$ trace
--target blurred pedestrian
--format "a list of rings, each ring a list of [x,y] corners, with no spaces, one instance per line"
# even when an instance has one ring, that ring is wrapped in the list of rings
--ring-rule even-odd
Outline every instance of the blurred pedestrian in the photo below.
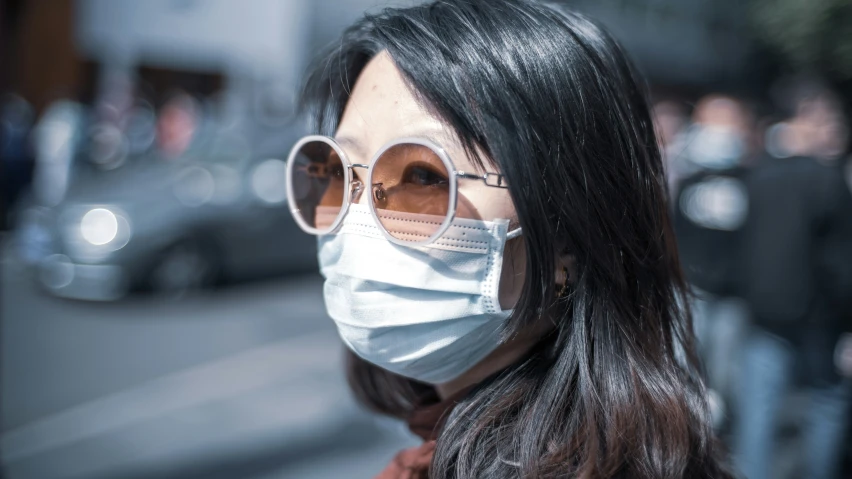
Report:
[[[751,113],[744,103],[732,97],[720,94],[710,94],[700,99],[695,106],[688,126],[679,130],[672,140],[668,149],[674,184],[672,196],[676,196],[684,179],[709,170],[721,171],[740,167],[750,153],[750,138],[753,121]]]
[[[677,166],[675,162],[679,155],[677,141],[689,120],[684,107],[681,103],[671,100],[663,100],[655,103],[652,111],[654,123],[658,138],[658,146],[661,152],[669,190],[674,191],[679,180]]]
[[[711,94],[699,100],[693,112],[693,123],[682,132],[674,142],[675,158],[672,162],[680,177],[674,192],[674,224],[682,266],[687,279],[695,292],[695,326],[701,353],[706,369],[711,409],[716,427],[722,427],[734,380],[732,376],[737,339],[741,334],[747,315],[743,302],[738,298],[738,282],[741,277],[739,251],[743,225],[748,215],[748,200],[743,179],[747,171],[744,165],[749,154],[748,141],[752,125],[751,114],[742,102],[729,96]]]
[[[24,98],[14,94],[5,94],[0,101],[0,208],[3,216],[0,220],[0,230],[6,227],[6,215],[13,207],[16,201],[32,181],[34,161],[30,138],[34,117],[34,111],[32,107]]]
[[[788,391],[801,382],[807,389],[809,400],[803,434],[806,477],[816,479],[836,477],[850,405],[850,381],[842,375],[841,334],[852,330],[852,197],[835,160],[846,149],[847,125],[838,103],[830,92],[809,86],[803,86],[795,92],[795,115],[781,126],[772,130],[773,139],[766,144],[776,157],[768,158],[749,175],[747,185],[750,211],[743,235],[743,291],[753,317],[752,329],[744,345],[741,366],[740,402],[736,444],[740,469],[750,479],[776,477],[772,471],[773,441],[782,403]]]
[[[157,121],[157,144],[163,156],[170,159],[179,157],[187,151],[195,138],[200,125],[200,109],[196,100],[186,92],[177,91],[172,93],[160,109]]]
[[[63,99],[50,103],[33,130],[33,146],[35,154],[35,168],[33,182],[33,193],[38,204],[50,207],[58,205],[65,197],[71,183],[74,171],[74,163],[82,143],[86,124],[86,111],[82,105],[74,101]]]
[[[524,0],[444,0],[404,9],[389,9],[355,24],[309,77],[306,101],[316,114],[316,128],[326,136],[308,136],[297,143],[290,155],[288,193],[294,216],[306,231],[318,235],[326,305],[350,354],[350,383],[357,397],[371,408],[405,420],[425,444],[397,455],[379,478],[543,477],[728,478],[708,420],[702,381],[697,371],[691,326],[666,203],[665,177],[645,93],[621,47],[595,23],[562,7]]]

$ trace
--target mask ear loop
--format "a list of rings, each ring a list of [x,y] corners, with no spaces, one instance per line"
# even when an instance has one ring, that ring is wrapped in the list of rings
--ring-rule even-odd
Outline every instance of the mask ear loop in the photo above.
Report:
[[[520,228],[518,228],[507,233],[507,240],[515,239],[516,238],[522,235],[522,228],[518,227]]]

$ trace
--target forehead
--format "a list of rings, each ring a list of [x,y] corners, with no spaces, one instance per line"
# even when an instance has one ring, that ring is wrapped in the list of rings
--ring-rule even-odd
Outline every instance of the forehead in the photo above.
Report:
[[[336,134],[337,138],[356,139],[361,148],[348,148],[347,154],[365,161],[376,151],[389,141],[408,136],[423,137],[431,139],[442,146],[449,152],[456,150],[454,136],[449,128],[420,104],[407,85],[401,73],[386,52],[381,52],[369,62],[360,75],[353,89]]]
[[[360,75],[354,86],[335,136],[352,163],[367,164],[376,152],[391,141],[406,137],[416,137],[429,139],[441,146],[449,156],[456,169],[469,172],[479,172],[480,168],[469,158],[454,131],[420,104],[389,55],[383,51],[369,62]],[[478,181],[464,181],[459,187],[459,201],[477,214],[472,216],[486,219],[503,218],[515,219],[514,208],[507,190],[489,187]],[[493,172],[500,172],[492,165],[488,169]]]

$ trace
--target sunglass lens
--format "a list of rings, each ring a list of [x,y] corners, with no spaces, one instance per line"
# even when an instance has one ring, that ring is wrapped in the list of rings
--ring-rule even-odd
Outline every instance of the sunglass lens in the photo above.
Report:
[[[388,233],[398,240],[415,243],[423,242],[434,236],[446,220],[450,206],[451,174],[437,153],[427,146],[406,143],[393,146],[385,151],[374,163],[371,181],[371,199],[381,225]]]
[[[291,189],[295,204],[295,213],[305,224],[321,233],[328,232],[339,215],[344,205],[346,178],[346,167],[337,151],[328,143],[321,141],[310,141],[301,146],[291,160],[288,187]]]

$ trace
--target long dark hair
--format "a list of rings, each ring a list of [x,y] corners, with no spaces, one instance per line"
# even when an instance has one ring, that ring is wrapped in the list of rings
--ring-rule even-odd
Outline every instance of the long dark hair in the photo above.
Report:
[[[322,134],[334,134],[356,78],[374,55],[386,50],[422,104],[452,127],[472,157],[505,173],[523,233],[527,262],[523,292],[505,329],[506,338],[536,321],[554,321],[555,329],[523,360],[478,386],[458,407],[440,435],[430,471],[433,477],[578,477],[681,478],[730,477],[718,459],[695,355],[686,294],[668,215],[664,175],[644,88],[619,45],[593,21],[558,6],[522,0],[444,0],[367,16],[348,29],[338,44],[317,63],[307,81],[304,98]],[[358,398],[376,410],[403,418],[427,387],[350,357],[350,382]],[[566,251],[576,258],[578,274],[568,295],[556,298],[555,259]]]

